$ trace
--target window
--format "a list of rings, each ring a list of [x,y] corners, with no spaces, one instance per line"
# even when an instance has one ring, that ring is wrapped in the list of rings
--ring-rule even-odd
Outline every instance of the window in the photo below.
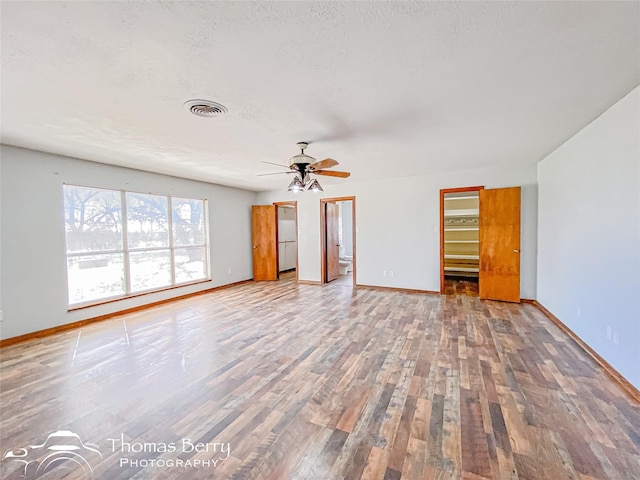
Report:
[[[204,200],[112,190],[70,185],[64,185],[64,201],[68,292],[69,305],[74,306],[151,291],[160,290],[172,286],[190,283],[210,278]]]

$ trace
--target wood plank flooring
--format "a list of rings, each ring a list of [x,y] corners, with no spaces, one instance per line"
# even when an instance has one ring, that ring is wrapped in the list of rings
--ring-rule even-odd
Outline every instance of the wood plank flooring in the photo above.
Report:
[[[45,477],[35,473],[47,447],[36,449],[52,432],[72,432],[94,450],[84,450],[95,479],[223,479],[414,480],[451,479],[630,480],[640,478],[640,409],[567,337],[533,306],[498,303],[461,295],[427,295],[328,285],[298,285],[291,281],[246,284],[182,300],[54,336],[4,348],[0,351],[1,441],[3,458],[10,451],[37,460],[27,466],[14,457],[1,460],[0,478],[89,478],[74,459],[54,463]],[[52,438],[46,445],[76,443],[68,439]]]
[[[445,276],[444,283],[444,293],[447,295],[456,295],[479,296],[479,283],[478,278],[452,277]]]

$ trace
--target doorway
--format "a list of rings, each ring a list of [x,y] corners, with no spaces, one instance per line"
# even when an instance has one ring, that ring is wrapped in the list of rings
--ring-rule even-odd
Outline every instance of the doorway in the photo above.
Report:
[[[479,211],[479,192],[484,188],[479,186],[467,187],[441,190],[440,239],[441,271],[441,293],[448,294],[463,294],[471,296],[479,296],[479,232],[480,228]]]
[[[355,196],[323,199],[320,200],[321,238],[321,283],[331,283],[335,285],[356,286],[356,215]]]
[[[483,299],[513,302],[520,302],[520,230],[521,186],[493,189],[477,186],[441,190],[440,213],[440,255],[441,293],[476,295]]]
[[[275,202],[271,205],[252,205],[252,239],[253,277],[255,281],[275,280],[284,279],[298,281],[298,238],[297,215],[297,202],[293,201]],[[279,245],[281,238],[283,246]],[[280,216],[284,221],[279,221]],[[281,236],[281,228],[284,232]]]
[[[278,274],[279,278],[298,278],[298,269],[297,214],[296,202],[279,202],[275,204],[276,206],[278,254]]]

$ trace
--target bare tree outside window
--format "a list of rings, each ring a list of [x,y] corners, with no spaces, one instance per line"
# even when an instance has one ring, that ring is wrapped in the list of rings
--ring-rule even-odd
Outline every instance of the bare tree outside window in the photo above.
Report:
[[[172,197],[173,228],[174,246],[183,248],[175,248],[175,267],[176,281],[180,283],[199,278],[206,273],[206,240],[204,220],[203,202],[191,199]]]
[[[89,303],[110,298],[124,297],[134,293],[157,290],[175,285],[209,279],[208,252],[205,218],[205,201],[201,200],[70,185],[63,185],[64,201],[69,305]]]

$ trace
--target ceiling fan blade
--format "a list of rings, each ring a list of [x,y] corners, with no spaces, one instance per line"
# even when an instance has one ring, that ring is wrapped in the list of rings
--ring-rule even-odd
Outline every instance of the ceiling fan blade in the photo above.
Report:
[[[282,172],[268,173],[262,174],[258,174],[255,176],[265,176],[282,174],[286,174],[297,173],[294,171],[286,171]]]
[[[274,165],[286,168],[290,168],[290,166],[276,163],[272,162],[264,161],[262,161],[262,163],[271,164],[269,165]]]
[[[336,171],[324,170],[315,170],[311,172],[312,174],[330,176],[344,178],[346,178],[350,176],[349,172]]]
[[[308,168],[311,170],[318,170],[335,166],[339,164],[336,160],[329,158],[322,160],[309,165]]]

